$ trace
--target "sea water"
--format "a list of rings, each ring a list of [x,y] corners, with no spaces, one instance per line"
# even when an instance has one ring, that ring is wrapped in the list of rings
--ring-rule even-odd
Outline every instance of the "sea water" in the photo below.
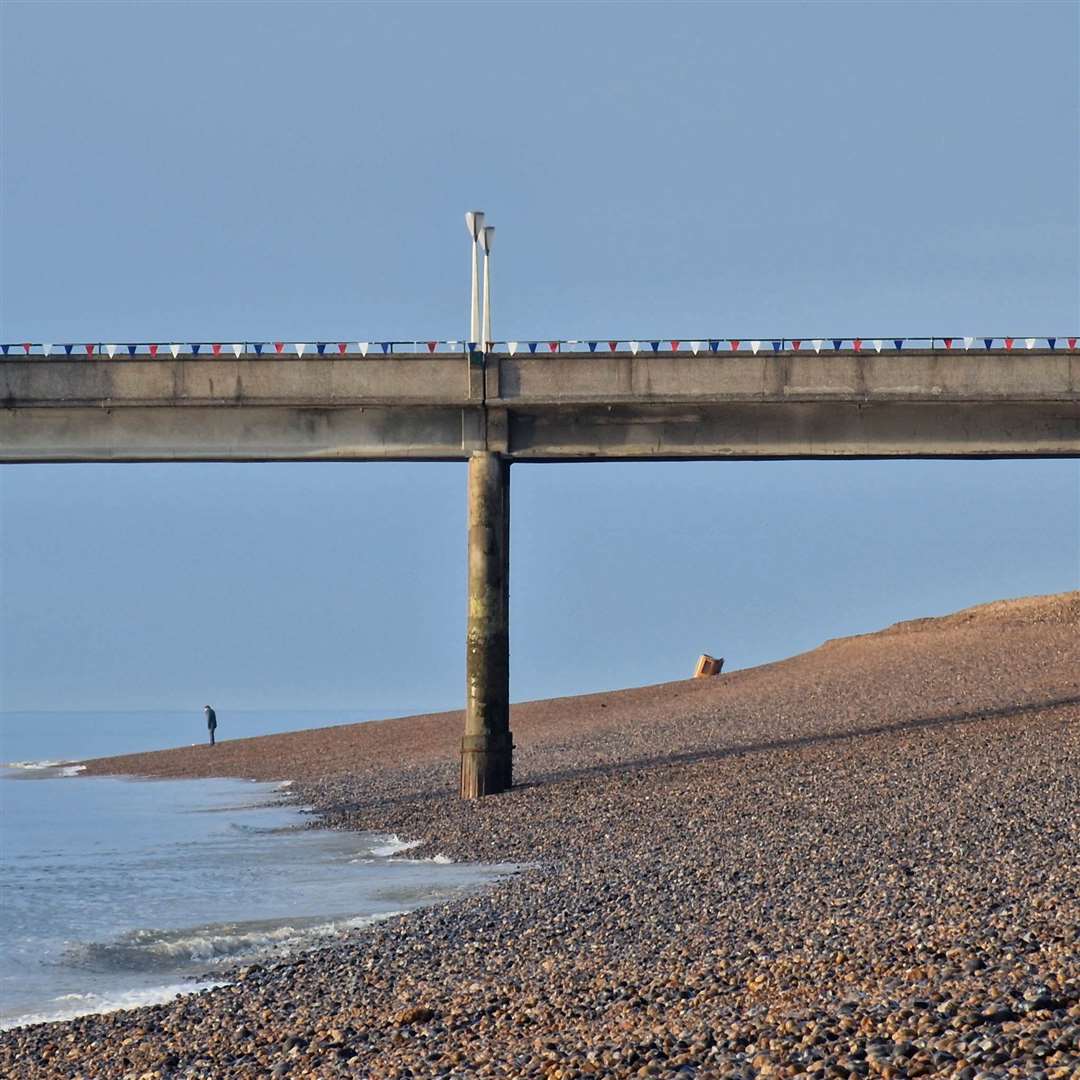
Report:
[[[0,811],[0,1028],[163,1000],[210,983],[232,966],[318,944],[333,934],[457,895],[512,871],[513,867],[455,864],[441,857],[412,859],[408,843],[392,836],[309,829],[310,813],[281,801],[288,786],[233,780],[144,780],[82,777],[67,762],[84,757],[175,745],[178,717],[165,714],[6,714],[0,719]],[[358,720],[350,714],[247,714],[247,720],[222,716],[220,729],[247,734]]]

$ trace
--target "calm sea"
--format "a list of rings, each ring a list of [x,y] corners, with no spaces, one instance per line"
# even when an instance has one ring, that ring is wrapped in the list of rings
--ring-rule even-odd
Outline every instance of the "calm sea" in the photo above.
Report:
[[[310,820],[303,808],[280,805],[284,786],[232,780],[162,781],[79,777],[65,763],[76,759],[187,744],[204,735],[201,714],[137,713],[0,713],[0,980],[0,1028],[157,1001],[214,981],[214,973],[237,963],[266,958],[315,944],[330,934],[445,899],[513,871],[512,867],[455,864],[443,858],[412,859],[407,844],[393,836],[298,829]],[[219,737],[226,738],[373,719],[356,713],[219,713]]]

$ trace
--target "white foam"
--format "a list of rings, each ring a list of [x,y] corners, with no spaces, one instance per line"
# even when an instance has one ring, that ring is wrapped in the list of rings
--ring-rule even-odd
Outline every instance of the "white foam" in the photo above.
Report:
[[[92,993],[75,993],[62,995],[53,999],[55,1007],[42,1011],[0,1018],[0,1031],[33,1024],[68,1020],[82,1015],[108,1013],[171,1001],[177,994],[190,994],[227,984],[220,982],[184,982],[136,990],[122,991],[114,995],[103,996]]]
[[[280,789],[287,789],[293,785],[294,781],[290,779],[286,779],[279,782],[278,787]]]
[[[420,846],[424,842],[421,840],[405,841],[394,835],[389,838],[389,843],[376,847],[370,848],[370,854],[380,858],[393,856],[401,852],[414,849]]]
[[[42,760],[40,761],[20,761],[0,763],[0,768],[5,768],[36,772],[53,771],[58,776],[73,776],[84,770],[86,766],[82,764],[71,764],[67,761],[53,760]]]

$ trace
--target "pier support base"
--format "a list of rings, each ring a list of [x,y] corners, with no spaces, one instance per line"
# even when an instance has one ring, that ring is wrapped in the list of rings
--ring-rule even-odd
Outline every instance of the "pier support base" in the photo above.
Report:
[[[509,725],[509,462],[489,450],[472,454],[468,466],[468,611],[466,667],[467,689],[465,732],[461,750],[461,797],[471,799],[508,790],[512,785],[512,738]]]

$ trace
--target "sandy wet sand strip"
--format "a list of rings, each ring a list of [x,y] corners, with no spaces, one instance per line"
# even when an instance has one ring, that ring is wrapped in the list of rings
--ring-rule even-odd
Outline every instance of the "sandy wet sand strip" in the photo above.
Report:
[[[0,1072],[16,1076],[359,1076],[1036,1077],[1071,1078],[1080,1058],[1080,593],[991,605],[834,643],[788,661],[708,680],[518,706],[513,715],[520,786],[507,795],[464,805],[454,794],[460,714],[443,714],[93,762],[87,771],[286,778],[337,827],[387,830],[458,857],[538,862],[540,867],[486,893],[400,919],[279,965],[249,971],[235,985],[148,1009],[0,1035]]]

